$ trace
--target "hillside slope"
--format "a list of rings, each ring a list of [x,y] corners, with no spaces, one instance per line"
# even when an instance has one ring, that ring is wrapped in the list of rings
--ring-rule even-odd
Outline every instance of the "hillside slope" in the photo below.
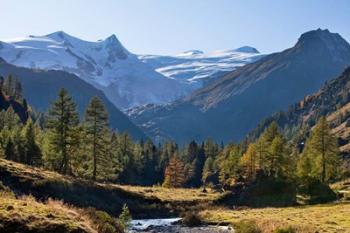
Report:
[[[35,199],[28,197],[17,198],[10,193],[1,191],[0,188],[0,232],[4,233],[7,232],[36,233],[53,233],[51,232],[60,233],[98,233],[89,220],[89,217],[72,208],[69,208],[61,203],[56,201],[50,201],[46,204],[35,201]]]
[[[66,88],[77,104],[80,115],[83,116],[85,112],[85,108],[93,96],[97,96],[104,102],[109,114],[110,124],[113,129],[116,129],[120,132],[127,132],[131,134],[134,139],[146,138],[145,134],[129,120],[127,116],[115,107],[105,96],[102,91],[100,91],[76,76],[72,74],[62,71],[30,69],[15,66],[7,63],[3,60],[0,60],[0,75],[3,76],[13,75],[20,81],[23,87],[24,95],[32,107],[37,111],[46,112],[49,106],[57,97],[58,93],[61,88]]]
[[[140,193],[129,190],[120,186],[108,184],[104,184],[62,175],[57,173],[34,167],[28,166],[18,163],[0,158],[0,181],[17,195],[31,195],[39,200],[45,201],[50,198],[56,200],[61,200],[65,203],[73,206],[77,208],[87,208],[91,207],[108,213],[113,216],[117,216],[121,211],[124,204],[127,204],[134,218],[146,218],[150,216],[169,216],[184,207],[178,206],[179,202],[173,202],[163,201],[153,196],[146,196]]]
[[[276,121],[280,127],[284,130],[287,135],[297,131],[302,128],[305,130],[309,130],[316,122],[320,116],[326,116],[326,117],[332,128],[333,133],[339,137],[340,150],[350,155],[350,67],[348,67],[340,76],[328,82],[317,92],[311,95],[306,96],[305,98],[293,105],[291,105],[288,111],[277,112],[260,123],[258,127],[250,133],[249,137],[252,139],[256,138],[272,121]]]
[[[137,112],[133,112],[131,116],[135,123],[142,127],[145,131],[156,140],[173,139],[180,143],[193,139],[201,141],[209,137],[219,142],[223,141],[240,140],[250,131],[254,129],[262,119],[279,110],[284,109],[307,95],[319,90],[324,82],[338,75],[350,62],[350,45],[338,34],[319,29],[302,34],[295,46],[284,51],[266,56],[256,62],[249,64],[229,73],[210,85],[196,91],[192,95],[174,103],[158,107],[154,107]]]

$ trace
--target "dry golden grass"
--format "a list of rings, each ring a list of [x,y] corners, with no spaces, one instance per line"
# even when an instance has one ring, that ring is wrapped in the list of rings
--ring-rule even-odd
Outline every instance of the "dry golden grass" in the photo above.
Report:
[[[29,166],[4,159],[0,159],[0,163],[2,168],[12,174],[23,178],[24,179],[40,181],[41,180],[58,180],[64,182],[69,182],[71,181],[71,177],[62,175],[56,172],[50,171],[35,167]]]
[[[319,232],[330,233],[343,232],[350,233],[350,203],[340,203],[338,204],[319,205],[282,208],[271,208],[251,209],[239,210],[219,209],[205,210],[200,213],[203,218],[207,221],[216,223],[225,222],[233,224],[238,222],[241,220],[252,220],[256,222],[258,226],[262,229],[264,233],[273,232],[276,228],[292,226],[296,229],[298,233],[312,233]]]
[[[65,205],[59,201],[50,200],[46,203],[40,203],[30,196],[26,196],[16,199],[12,193],[4,192],[0,192],[0,222],[6,223],[13,222],[13,224],[22,224],[29,229],[45,232],[48,229],[59,229],[63,232],[75,232],[98,233],[91,226],[89,217],[83,215],[81,211],[72,207]]]
[[[147,197],[155,197],[163,201],[172,202],[182,201],[187,202],[206,202],[214,200],[219,197],[220,194],[209,189],[208,188],[206,193],[202,192],[201,189],[176,188],[165,188],[160,186],[146,187],[139,186],[121,185],[115,185],[118,187],[127,191],[137,193]]]

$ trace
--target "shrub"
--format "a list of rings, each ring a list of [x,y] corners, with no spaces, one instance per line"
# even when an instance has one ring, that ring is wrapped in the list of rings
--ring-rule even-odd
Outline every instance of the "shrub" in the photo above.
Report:
[[[118,221],[121,226],[125,229],[129,228],[130,226],[130,225],[132,218],[131,214],[126,204],[125,203],[122,209],[122,211],[118,218]]]
[[[254,221],[248,220],[241,220],[241,221],[235,224],[234,225],[235,233],[260,233],[262,232],[260,228],[258,227]]]
[[[202,221],[200,217],[197,213],[192,212],[188,212],[184,214],[182,221],[183,224],[189,227],[191,227],[200,226],[202,223]]]
[[[325,203],[329,202],[334,201],[338,198],[337,197],[336,193],[329,187],[329,185],[323,183],[318,180],[314,179],[310,179],[305,181],[304,181],[302,185],[300,185],[299,189],[299,193],[309,196],[308,204],[314,204]]]
[[[276,233],[296,233],[296,230],[293,228],[289,226],[290,227],[282,228],[278,228],[273,232]]]
[[[281,178],[267,177],[262,177],[254,183],[245,188],[239,197],[238,202],[239,205],[242,205],[256,207],[263,207],[270,206],[281,207],[294,205],[296,202],[296,185],[292,182]]]
[[[124,227],[120,225],[119,221],[113,218],[105,212],[96,210],[93,208],[89,208],[85,210],[85,214],[87,214],[92,222],[94,226],[96,226],[97,229],[99,233],[124,233],[125,231]]]

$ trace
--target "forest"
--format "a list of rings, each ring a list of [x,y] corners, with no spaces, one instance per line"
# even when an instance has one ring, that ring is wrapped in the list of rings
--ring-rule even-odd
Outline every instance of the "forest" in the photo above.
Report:
[[[67,175],[97,181],[146,186],[159,185],[166,187],[203,187],[203,191],[207,187],[223,190],[242,184],[253,183],[262,178],[270,178],[300,184],[317,181],[325,184],[339,180],[347,175],[346,164],[340,156],[336,137],[331,134],[330,127],[325,118],[321,116],[313,127],[311,133],[306,133],[290,138],[283,134],[275,122],[266,127],[255,140],[247,139],[237,143],[230,143],[226,145],[209,139],[203,142],[191,141],[184,145],[178,145],[172,141],[156,145],[149,139],[135,141],[125,132],[119,132],[109,127],[108,118],[108,113],[102,101],[97,97],[92,98],[86,108],[84,116],[79,116],[76,104],[70,95],[65,89],[61,89],[48,111],[44,113],[35,112],[26,101],[20,82],[11,75],[0,79],[0,94],[2,99],[0,117],[0,156],[6,159],[33,166],[41,167]],[[5,105],[6,101],[13,103]],[[18,105],[22,107],[20,112]]]

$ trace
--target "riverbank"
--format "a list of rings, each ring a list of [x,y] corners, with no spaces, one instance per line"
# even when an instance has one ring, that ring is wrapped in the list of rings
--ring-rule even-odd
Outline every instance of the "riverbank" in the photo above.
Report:
[[[318,232],[337,233],[341,232],[348,233],[350,232],[350,203],[338,203],[336,204],[313,205],[293,207],[275,208],[242,209],[235,210],[224,208],[217,208],[201,211],[200,214],[204,221],[211,223],[227,223],[234,225],[244,220],[253,221],[261,229],[263,233],[272,232],[279,228],[293,227],[299,233],[313,233]]]

